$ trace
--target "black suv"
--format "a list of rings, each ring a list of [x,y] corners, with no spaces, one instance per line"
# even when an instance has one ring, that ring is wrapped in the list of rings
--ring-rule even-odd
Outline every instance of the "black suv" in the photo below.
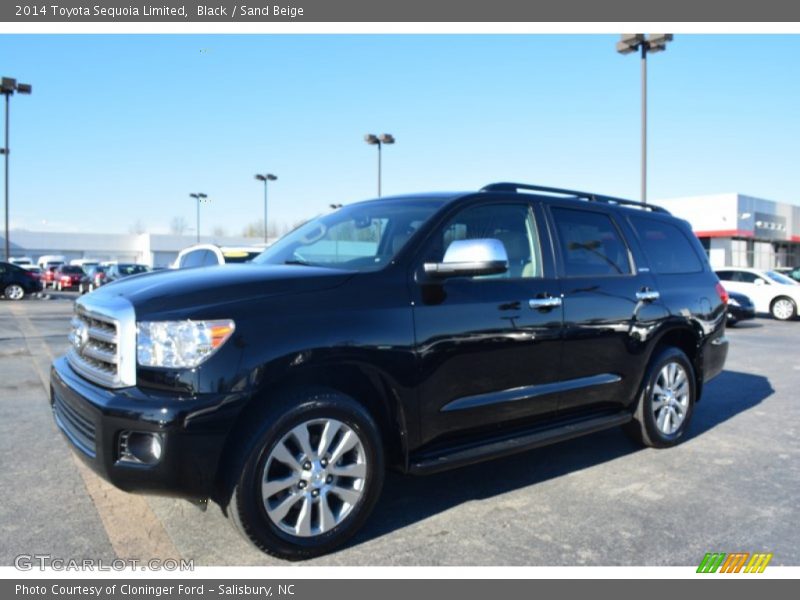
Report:
[[[494,458],[620,425],[646,446],[669,447],[683,440],[704,384],[722,370],[728,347],[724,334],[727,297],[689,226],[658,207],[593,194],[504,182],[470,193],[392,197],[349,205],[298,227],[248,264],[171,271],[128,277],[77,299],[68,355],[54,362],[51,377],[54,419],[84,461],[121,489],[216,501],[247,538],[267,553],[292,559],[312,557],[337,547],[359,529],[377,501],[387,465],[409,473],[424,474]]]

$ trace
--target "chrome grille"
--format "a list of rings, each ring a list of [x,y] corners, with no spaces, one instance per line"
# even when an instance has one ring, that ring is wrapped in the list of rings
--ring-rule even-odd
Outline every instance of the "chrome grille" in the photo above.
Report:
[[[62,400],[57,393],[54,397],[53,410],[56,422],[59,427],[72,442],[76,446],[89,456],[94,457],[96,453],[95,436],[95,427],[91,420],[77,412],[74,408]]]
[[[75,314],[71,322],[71,329],[68,336],[70,347],[67,353],[67,359],[74,370],[84,377],[102,386],[115,388],[135,385],[135,325],[132,306],[124,300],[117,297],[105,304],[90,301],[88,297],[83,297],[75,303]]]

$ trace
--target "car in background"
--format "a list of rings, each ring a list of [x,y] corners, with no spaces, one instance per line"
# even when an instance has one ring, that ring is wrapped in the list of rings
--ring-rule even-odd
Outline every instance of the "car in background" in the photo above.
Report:
[[[62,255],[43,255],[38,258],[36,265],[43,269],[46,269],[50,266],[58,266],[66,263],[66,257]]]
[[[43,284],[44,288],[52,287],[55,288],[57,276],[56,273],[57,271],[63,263],[48,263],[41,267],[42,271],[40,278]]]
[[[727,291],[741,293],[749,297],[753,302],[757,312],[769,313],[776,319],[784,321],[793,319],[797,316],[800,303],[800,284],[794,280],[773,270],[764,270],[752,268],[734,267],[724,267],[715,272]]]
[[[134,263],[116,263],[109,266],[105,272],[104,283],[109,283],[132,275],[136,275],[149,272],[150,268],[146,265]]]
[[[21,257],[13,257],[9,258],[8,262],[15,265],[28,269],[36,266],[31,258],[26,256]]]
[[[37,276],[26,269],[14,264],[7,262],[0,262],[0,293],[8,300],[18,301],[24,298],[26,294],[39,293],[42,289],[42,284]]]
[[[90,292],[104,284],[106,280],[106,271],[110,268],[98,264],[87,268],[84,266],[84,275],[81,280],[78,287],[79,293],[85,293]]]
[[[23,266],[27,271],[34,275],[37,279],[41,279],[42,275],[43,275],[43,271],[40,267],[33,265],[31,266]],[[21,266],[23,265],[19,265],[17,266]]]
[[[187,248],[181,251],[173,264],[173,268],[189,268],[248,262],[263,252],[265,247],[259,246],[229,247],[224,247],[211,244],[198,244]]]
[[[63,264],[54,271],[54,287],[59,291],[76,288],[85,274],[83,270],[80,266]]]
[[[82,268],[86,271],[90,267],[95,266],[100,264],[100,261],[96,259],[89,259],[84,258],[80,259],[73,259],[69,261],[69,265],[78,266]]]
[[[747,296],[743,294],[729,291],[728,309],[727,316],[727,325],[730,327],[735,326],[738,322],[755,318],[756,313],[755,306],[751,299]]]

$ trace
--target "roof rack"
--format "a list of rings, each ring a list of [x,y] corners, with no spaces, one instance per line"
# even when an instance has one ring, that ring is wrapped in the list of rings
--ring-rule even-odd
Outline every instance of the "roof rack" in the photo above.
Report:
[[[489,192],[515,192],[519,190],[536,191],[551,194],[563,195],[577,198],[581,198],[589,201],[620,205],[629,206],[661,213],[670,214],[667,210],[659,206],[640,202],[586,192],[550,187],[535,185],[510,182],[499,182],[490,184],[483,187],[480,191]]]

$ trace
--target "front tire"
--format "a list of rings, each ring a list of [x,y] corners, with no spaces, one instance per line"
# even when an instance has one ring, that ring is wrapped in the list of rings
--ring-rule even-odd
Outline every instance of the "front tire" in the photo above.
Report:
[[[774,299],[770,306],[770,311],[773,317],[778,320],[785,321],[791,320],[795,318],[797,314],[797,307],[795,302],[790,298],[783,296]]]
[[[25,296],[25,292],[23,288],[18,284],[13,284],[13,283],[5,287],[4,294],[5,298],[9,300],[16,301],[22,300]]]
[[[663,448],[675,446],[684,439],[690,423],[696,400],[697,388],[694,369],[686,354],[676,347],[668,347],[658,351],[651,361],[632,421],[625,426],[625,431],[636,442],[648,447]]]
[[[243,443],[239,453],[243,461],[227,510],[232,522],[244,537],[265,553],[290,560],[302,560],[329,552],[343,544],[360,529],[372,510],[379,496],[384,476],[383,450],[377,425],[364,407],[346,395],[330,390],[317,389],[270,400],[271,407]]]

